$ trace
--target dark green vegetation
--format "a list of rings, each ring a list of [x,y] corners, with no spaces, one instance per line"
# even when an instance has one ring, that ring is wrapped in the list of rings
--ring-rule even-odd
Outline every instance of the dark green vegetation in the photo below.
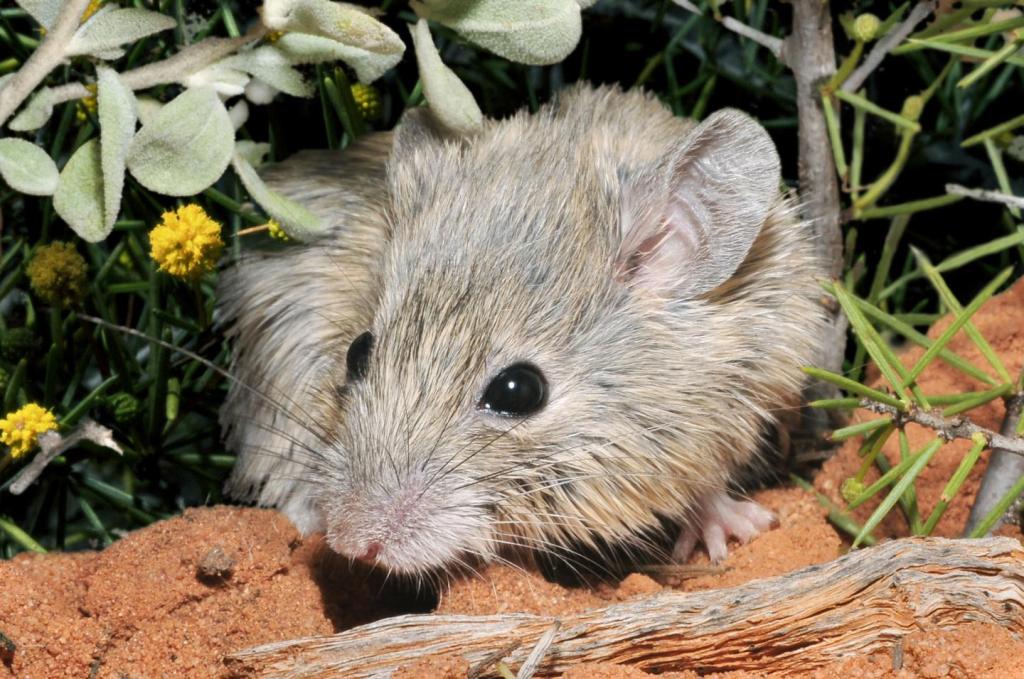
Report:
[[[196,201],[223,225],[224,267],[244,249],[269,245],[267,233],[238,236],[240,230],[266,223],[230,171],[216,186],[187,202],[153,195],[129,177],[121,217],[111,237],[98,245],[81,242],[55,215],[50,200],[24,196],[0,184],[0,332],[4,333],[0,361],[0,416],[32,401],[51,409],[65,429],[87,416],[111,428],[125,455],[86,442],[55,459],[24,495],[12,496],[6,488],[32,454],[0,464],[0,557],[25,549],[69,549],[106,544],[118,535],[194,504],[221,501],[221,485],[234,457],[220,445],[216,411],[224,395],[225,379],[207,365],[138,336],[103,328],[82,319],[85,314],[136,330],[224,365],[229,350],[213,323],[215,273],[191,284],[158,272],[149,256],[148,232],[168,209]],[[895,409],[923,403],[909,376],[898,374],[889,348],[924,330],[941,313],[997,292],[1021,275],[1024,240],[1019,214],[999,204],[947,197],[946,183],[1024,195],[1022,127],[964,143],[1024,113],[1024,57],[1005,58],[1006,31],[1022,31],[1021,19],[993,13],[1011,2],[961,2],[932,29],[925,22],[914,35],[927,40],[902,47],[870,76],[861,95],[845,98],[834,121],[834,141],[842,146],[845,208],[846,275],[836,291],[858,334],[848,350],[847,377],[857,381],[868,356],[894,373]],[[606,0],[584,12],[583,39],[566,61],[551,67],[522,67],[454,40],[439,26],[444,59],[471,88],[486,115],[503,116],[525,105],[535,109],[563,85],[582,79],[651,88],[679,115],[698,117],[724,106],[737,106],[755,115],[770,130],[781,151],[785,178],[795,183],[797,138],[795,87],[791,73],[764,48],[722,27],[705,3],[705,16],[695,15],[670,2]],[[271,142],[271,159],[282,159],[303,148],[343,147],[368,130],[392,128],[405,108],[422,103],[415,65],[408,52],[405,61],[376,84],[381,100],[380,114],[369,119],[361,114],[343,68],[309,67],[319,91],[311,100],[282,97],[253,111],[238,137]],[[40,244],[70,241],[87,262],[87,287],[79,302],[57,307],[30,289],[25,271]],[[70,101],[32,138],[62,163],[95,131],[95,112]],[[191,11],[213,12],[212,32],[229,36],[255,17],[256,3],[231,0],[199,2],[161,1],[157,9],[181,18]],[[0,76],[17,68],[36,44],[35,24],[18,9],[0,8]],[[789,4],[757,0],[721,4],[717,10],[771,35],[785,36],[792,18]],[[885,505],[899,505],[925,533],[931,517],[917,517],[909,484],[935,451],[912,451],[888,479],[899,486]],[[872,13],[895,24],[913,3],[836,3],[834,22],[838,60],[858,49],[843,28],[839,13]],[[1021,390],[1020,378],[990,365],[991,391],[941,401],[942,407],[971,406]],[[162,58],[182,36],[178,31],[143,40],[117,63],[120,71]],[[874,463],[883,438],[900,432],[885,422],[844,435],[868,433],[866,465]],[[385,21],[405,37],[413,17],[402,1],[384,2]],[[79,59],[53,75],[51,84],[92,77],[91,64]],[[859,503],[868,492],[886,492],[886,484],[865,489],[851,487],[850,499]],[[879,397],[849,383],[850,396]],[[171,85],[159,93],[165,102],[180,90]],[[926,98],[918,112],[907,97]]]

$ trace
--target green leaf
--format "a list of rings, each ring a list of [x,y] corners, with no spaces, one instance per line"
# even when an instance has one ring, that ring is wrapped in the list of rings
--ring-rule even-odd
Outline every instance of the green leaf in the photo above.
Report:
[[[948,287],[941,275],[923,252],[911,246],[911,251],[925,275],[939,294],[944,304],[955,314],[960,314],[963,309],[956,297]],[[1004,382],[1012,382],[1011,378],[1000,358],[969,319],[964,326],[964,331]],[[994,287],[988,294],[994,294]],[[1004,277],[1001,282],[1006,282]]]
[[[52,116],[54,104],[51,90],[47,88],[36,93],[18,115],[7,125],[12,131],[23,132],[33,131],[43,126]]]
[[[263,46],[225,59],[222,64],[249,74],[287,94],[299,97],[311,97],[314,91],[313,85],[305,80],[300,72],[292,67],[288,59],[281,51],[271,46]]]
[[[264,162],[271,149],[271,145],[267,143],[255,142],[248,140],[238,140],[235,146],[235,153],[239,156],[254,168],[260,167]]]
[[[272,217],[279,222],[288,235],[298,240],[307,242],[316,238],[327,226],[321,219],[301,205],[271,190],[263,181],[246,158],[251,157],[257,152],[257,145],[244,147],[233,155],[232,164],[239,178],[252,198]]]
[[[326,62],[341,61],[353,68],[359,81],[368,84],[381,77],[384,73],[392,68],[401,60],[404,50],[398,51],[375,52],[339,42],[330,38],[302,33],[286,33],[274,44],[274,48],[280,51],[291,64],[312,64]]]
[[[124,85],[117,73],[110,68],[100,67],[98,71],[98,89],[97,94],[101,147],[101,164],[103,176],[104,211],[104,226],[108,229],[112,228],[120,209],[127,155],[135,130],[137,119],[135,98],[131,89]]]
[[[187,196],[196,194],[213,184],[223,173],[230,162],[234,144],[234,129],[227,111],[212,88],[203,87],[189,89],[161,108],[150,123],[142,127],[131,144],[127,160],[127,166],[135,178],[149,189],[169,196]]]
[[[438,122],[446,128],[461,136],[474,134],[481,129],[483,115],[472,94],[462,81],[443,63],[435,46],[426,21],[421,19],[413,29],[412,34],[424,94],[431,111]]]
[[[100,55],[126,43],[133,42],[147,36],[176,27],[175,19],[160,13],[136,8],[118,8],[105,11],[101,10],[92,17],[75,33],[67,50],[67,55]]]
[[[541,65],[557,63],[569,55],[578,43],[581,33],[581,7],[576,0],[464,0],[413,0],[410,5],[420,17],[438,22],[454,30],[462,36],[498,55],[519,63]]]
[[[322,54],[332,52],[338,56],[312,59],[318,61],[339,58],[352,65],[361,81],[369,83],[399,62],[406,46],[395,32],[372,16],[364,8],[345,3],[331,2],[327,0],[299,0],[293,3],[287,2],[266,3],[262,18],[268,27],[285,32],[287,40],[282,50],[287,53],[293,48],[310,56],[315,52]],[[295,33],[318,36],[336,44],[294,38]]]
[[[44,196],[52,195],[56,189],[58,180],[58,170],[55,163],[43,149],[27,140],[15,138],[2,138],[0,142],[0,175],[9,186],[18,192],[31,195]]]
[[[49,30],[55,22],[63,2],[62,0],[16,0],[17,4],[45,29]]]
[[[90,242],[97,242],[103,240],[111,230],[105,226],[103,187],[100,141],[94,138],[89,140],[75,151],[61,172],[53,199],[54,208],[59,216],[82,238]]]
[[[888,513],[943,444],[942,439],[935,439],[924,450],[915,457],[912,466],[907,470],[865,523],[851,546],[855,548],[863,542]]]

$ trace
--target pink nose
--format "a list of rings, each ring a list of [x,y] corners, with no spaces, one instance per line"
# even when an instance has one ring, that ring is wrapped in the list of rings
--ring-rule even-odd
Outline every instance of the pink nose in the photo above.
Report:
[[[383,547],[380,542],[374,541],[369,544],[365,553],[357,558],[359,560],[371,564],[373,564]]]

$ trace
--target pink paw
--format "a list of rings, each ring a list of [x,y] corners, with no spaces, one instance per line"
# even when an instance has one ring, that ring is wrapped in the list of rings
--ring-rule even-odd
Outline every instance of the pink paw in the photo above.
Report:
[[[674,547],[672,557],[675,562],[684,563],[689,559],[698,541],[703,542],[713,563],[718,563],[724,560],[728,554],[727,542],[730,537],[734,537],[742,543],[748,542],[762,532],[777,525],[777,519],[773,513],[753,501],[732,499],[726,492],[719,492],[710,498],[704,506],[697,521],[683,529]]]

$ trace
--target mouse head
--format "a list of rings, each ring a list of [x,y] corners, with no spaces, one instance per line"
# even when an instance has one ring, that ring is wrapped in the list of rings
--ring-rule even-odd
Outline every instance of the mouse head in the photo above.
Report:
[[[571,541],[631,541],[664,516],[683,518],[703,492],[723,487],[737,462],[733,451],[758,436],[758,426],[721,410],[748,400],[738,364],[749,357],[742,324],[725,312],[715,293],[736,275],[780,199],[779,161],[772,142],[758,123],[736,111],[719,112],[693,128],[676,119],[662,122],[673,138],[645,139],[642,120],[626,135],[593,112],[553,109],[490,124],[480,136],[466,141],[445,140],[419,111],[409,112],[397,130],[389,168],[391,242],[381,265],[382,287],[373,321],[344,351],[332,405],[334,441],[317,495],[333,549],[411,575],[477,558],[490,559],[508,546],[551,550]]]

